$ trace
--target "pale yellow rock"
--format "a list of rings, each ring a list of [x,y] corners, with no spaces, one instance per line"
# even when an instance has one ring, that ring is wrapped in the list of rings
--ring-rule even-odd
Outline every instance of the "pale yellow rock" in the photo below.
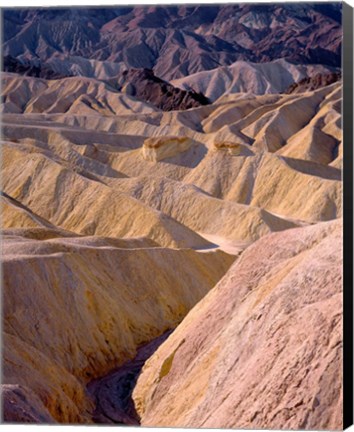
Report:
[[[196,168],[184,178],[184,182],[195,185],[204,191],[218,198],[264,209],[284,218],[296,219],[311,222],[332,219],[341,216],[342,200],[342,190],[341,173],[339,169],[303,160],[282,157],[268,153],[257,153],[253,156],[230,156],[222,152],[210,152]]]
[[[224,151],[226,151],[229,155],[234,156],[250,156],[254,155],[254,153],[250,147],[242,143],[223,141],[219,142],[215,142],[214,145],[215,150]]]
[[[2,179],[4,191],[12,198],[20,202],[31,211],[55,225],[68,230],[87,235],[97,235],[115,237],[135,237],[146,236],[163,246],[182,247],[206,247],[208,242],[192,231],[165,215],[148,207],[134,199],[128,197],[112,189],[101,182],[92,180],[64,167],[59,163],[39,153],[33,153],[29,155],[25,152],[15,151],[11,148],[3,147],[3,162],[4,166]]]
[[[279,154],[293,158],[307,160],[326,165],[327,164],[331,164],[333,160],[335,151],[338,145],[337,140],[323,132],[322,130],[310,124],[291,137],[283,148],[277,151],[277,154]]]
[[[28,137],[45,141],[43,137],[47,128],[57,128],[61,125],[71,125],[77,134],[84,129],[94,130],[96,136],[103,133],[126,135],[128,141],[131,135],[140,136],[144,139],[152,137],[159,138],[171,136],[185,137],[210,147],[216,141],[234,141],[251,144],[265,151],[279,151],[296,134],[305,126],[327,110],[328,114],[324,125],[320,129],[337,140],[341,141],[340,113],[337,108],[341,97],[341,84],[336,83],[315,91],[296,95],[264,95],[240,94],[222,98],[213,104],[181,112],[176,111],[163,113],[151,111],[151,107],[132,98],[126,101],[127,96],[113,91],[111,87],[91,78],[75,78],[50,81],[40,80],[41,86],[35,85],[36,79],[26,78],[27,88],[25,102],[10,110],[13,114],[5,113],[3,118],[5,123],[4,132],[5,136],[21,138]],[[23,78],[12,74],[5,74],[5,79],[12,84],[4,87],[3,94],[5,100],[17,92],[24,92],[22,82]],[[287,156],[307,158],[309,154],[304,151],[299,154],[288,153]],[[18,114],[24,107],[32,112],[18,117]],[[39,121],[34,130],[28,126]],[[15,103],[10,100],[2,106]],[[24,129],[27,117],[30,123]],[[34,115],[31,107],[36,107]]]
[[[301,94],[298,98],[287,101],[278,108],[264,115],[252,126],[242,130],[245,134],[251,136],[255,139],[254,146],[266,150],[273,152],[281,148],[291,136],[304,127],[316,113],[316,110],[323,98],[330,91],[329,86],[307,94]]]
[[[296,223],[273,215],[260,208],[217,199],[208,195],[193,185],[189,185],[169,179],[156,177],[140,177],[133,179],[123,179],[118,181],[119,189],[142,202],[166,214],[192,230],[218,236],[233,241],[246,241],[251,242],[268,233],[295,227]]]
[[[158,349],[145,365],[132,394],[143,426],[166,427],[276,429],[320,429],[339,430],[342,426],[342,225],[339,220],[272,234],[262,238],[247,249],[215,288],[196,305],[174,332]]]
[[[3,228],[23,228],[21,227],[30,228],[47,227],[51,225],[48,222],[29,211],[14,200],[8,197],[1,196],[0,200],[1,206],[1,224]]]
[[[84,390],[84,386],[90,379],[101,375],[134,356],[136,348],[142,343],[152,339],[168,329],[175,327],[196,302],[200,300],[215,284],[235,259],[221,251],[200,253],[190,250],[175,250],[152,247],[143,241],[116,242],[98,238],[51,238],[44,240],[22,237],[17,231],[3,236],[3,328],[4,334],[3,383],[26,386],[41,400],[55,420],[62,422],[89,422],[92,405]]]
[[[320,103],[320,108],[316,114],[306,126],[288,140],[284,147],[276,152],[289,157],[308,160],[323,164],[332,164],[337,154],[340,141],[342,141],[341,118],[341,87],[336,84],[334,90]]]
[[[91,422],[93,406],[84,389],[87,383],[134,357],[137,347],[179,324],[185,315],[201,300],[191,314],[149,362],[135,393],[144,424],[176,425],[262,427],[339,427],[340,388],[333,375],[340,355],[336,320],[340,321],[339,265],[338,245],[341,241],[336,224],[320,222],[341,217],[341,163],[343,156],[340,103],[341,83],[303,94],[227,94],[211,104],[184,111],[162,112],[96,79],[77,77],[50,81],[4,73],[2,91],[2,199],[4,299],[4,384],[23,415],[41,420],[48,416],[60,422]],[[212,289],[240,253],[239,262],[221,283]],[[106,74],[98,61],[79,65]],[[268,88],[268,79],[253,82],[254,89]],[[317,368],[315,374],[306,374],[305,363]],[[289,74],[296,74],[296,66],[286,65]],[[9,411],[17,419],[20,411]],[[121,65],[110,65],[119,72]],[[314,227],[295,228],[315,223]],[[262,66],[266,75],[271,69]],[[310,404],[314,408],[306,417]]]

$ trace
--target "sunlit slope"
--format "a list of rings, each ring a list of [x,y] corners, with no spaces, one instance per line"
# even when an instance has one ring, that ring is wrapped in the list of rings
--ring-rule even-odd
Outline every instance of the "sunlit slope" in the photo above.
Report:
[[[342,179],[341,82],[295,94],[261,94],[228,92],[209,105],[182,111],[163,112],[99,79],[80,77],[48,80],[4,74],[2,113],[2,205],[4,297],[4,370],[6,401],[16,400],[21,410],[8,411],[16,421],[25,417],[31,421],[90,422],[92,408],[83,386],[135,356],[136,348],[170,328],[179,327],[147,364],[134,395],[143,425],[170,425],[203,427],[340,428],[340,381],[336,378],[340,360],[339,314],[340,310],[340,221],[342,206]],[[236,257],[240,256],[228,274],[220,281]],[[284,379],[284,370],[292,371]],[[219,249],[229,250],[232,256]]]
[[[144,426],[165,427],[248,428],[329,429],[342,429],[342,225],[340,221],[332,221],[268,235],[259,240],[247,249],[219,283],[187,316],[172,335],[159,348],[145,365],[134,390],[133,397]]]
[[[183,317],[216,283],[235,259],[221,251],[199,253],[188,249],[174,250],[156,247],[149,240],[137,239],[123,241],[93,237],[46,237],[37,232],[14,230],[3,234],[3,328],[4,334],[3,383],[23,386],[40,399],[53,418],[62,422],[88,421],[89,401],[83,387],[91,378],[102,374],[133,356],[138,345],[152,339],[168,329],[175,327]],[[176,279],[176,268],[180,275]]]
[[[167,216],[107,186],[99,181],[95,181],[66,168],[61,164],[40,153],[34,153],[30,154],[10,148],[7,153],[6,146],[3,150],[3,188],[8,196],[18,201],[32,212],[60,227],[83,234],[117,237],[129,237],[146,236],[164,246],[181,247],[202,247],[208,245],[206,241],[190,230]]]

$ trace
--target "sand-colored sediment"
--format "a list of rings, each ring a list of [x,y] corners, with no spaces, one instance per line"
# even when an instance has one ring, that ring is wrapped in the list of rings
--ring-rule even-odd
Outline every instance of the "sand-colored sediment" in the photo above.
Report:
[[[341,224],[342,194],[341,164],[343,157],[340,104],[341,82],[303,93],[271,94],[233,93],[234,89],[225,85],[225,94],[209,105],[181,111],[164,112],[117,90],[113,83],[85,77],[45,80],[4,73],[2,92],[2,205],[4,300],[4,348],[3,376],[7,421],[91,422],[94,408],[84,389],[88,382],[133,358],[138,347],[172,328],[178,328],[148,362],[133,394],[144,425],[164,426],[341,429],[341,378],[338,374],[341,357]],[[271,81],[286,69],[294,78],[299,72],[294,65],[282,64],[248,68],[252,89],[277,91]],[[79,66],[105,72],[112,66],[91,62]],[[235,259],[234,265],[218,284]]]
[[[40,399],[53,418],[62,422],[77,422],[90,421],[89,412],[91,405],[83,386],[91,379],[104,373],[134,356],[136,348],[170,328],[174,328],[184,316],[215,284],[233,262],[235,258],[220,251],[201,253],[188,249],[174,250],[151,246],[150,240],[113,241],[109,239],[73,237],[42,240],[22,236],[20,231],[6,232],[3,241],[3,310],[4,352],[3,365],[4,383],[23,386]],[[179,275],[176,279],[176,269]]]

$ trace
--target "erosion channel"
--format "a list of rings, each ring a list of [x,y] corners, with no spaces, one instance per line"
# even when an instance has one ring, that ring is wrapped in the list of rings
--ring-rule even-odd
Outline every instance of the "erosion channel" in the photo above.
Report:
[[[90,382],[87,386],[88,391],[95,404],[95,409],[92,416],[93,423],[108,424],[121,424],[133,426],[140,424],[140,419],[135,409],[132,397],[132,393],[139,375],[145,363],[148,359],[167,338],[171,334],[173,330],[168,331],[138,349],[136,357],[102,377],[96,379]]]

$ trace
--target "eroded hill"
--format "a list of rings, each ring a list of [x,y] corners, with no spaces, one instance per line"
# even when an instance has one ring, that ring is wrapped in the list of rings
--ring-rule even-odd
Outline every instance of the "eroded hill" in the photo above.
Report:
[[[101,79],[78,76],[52,80],[3,73],[2,100],[2,201],[4,304],[4,340],[3,385],[7,421],[93,422],[95,407],[85,385],[134,359],[138,348],[169,330],[176,329],[145,365],[133,394],[143,426],[278,427],[340,428],[340,378],[335,372],[341,358],[340,297],[342,182],[341,81],[305,92],[264,94],[240,93],[236,87],[210,104],[166,111],[132,93]],[[277,393],[276,386],[283,385],[289,389]],[[312,329],[304,334],[302,322]]]

